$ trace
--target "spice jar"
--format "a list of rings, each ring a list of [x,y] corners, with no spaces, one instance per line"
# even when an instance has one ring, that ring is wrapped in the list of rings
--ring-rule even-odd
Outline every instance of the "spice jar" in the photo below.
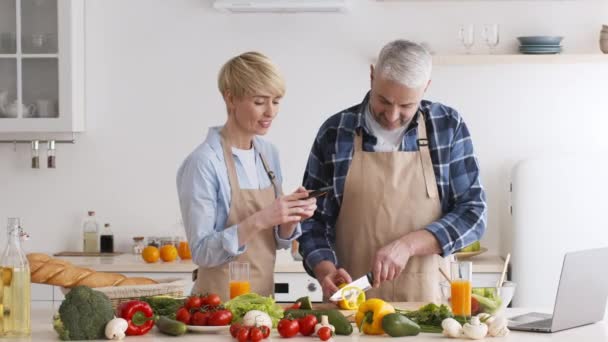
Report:
[[[153,246],[157,248],[161,247],[160,246],[160,242],[159,238],[154,236],[149,236],[147,240],[147,245],[149,246]]]
[[[138,237],[133,237],[133,244],[132,248],[133,254],[138,255],[139,255],[142,253],[145,246],[144,245],[144,237],[140,236],[136,236]]]
[[[160,240],[160,247],[167,245],[173,245],[173,238],[171,237],[161,237]]]

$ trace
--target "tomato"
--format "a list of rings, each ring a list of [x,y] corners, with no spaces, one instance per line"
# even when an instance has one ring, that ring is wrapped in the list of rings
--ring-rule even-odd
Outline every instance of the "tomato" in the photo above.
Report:
[[[278,324],[277,329],[281,337],[287,338],[295,336],[299,331],[299,324],[297,320],[292,320],[285,318],[284,318],[280,320]]]
[[[227,325],[231,323],[233,317],[232,313],[228,310],[222,309],[224,310],[219,310],[212,313],[211,314],[208,320],[208,325],[213,326],[222,326]]]
[[[220,295],[214,294],[213,293],[206,296],[206,305],[208,305],[210,307],[214,308],[221,305],[221,300],[219,296]]]
[[[237,323],[233,323],[230,327],[230,333],[232,336],[232,337],[236,338],[239,330],[243,327],[241,324]]]
[[[193,314],[193,315],[191,319],[191,324],[194,325],[200,326],[204,326],[208,325],[208,322],[210,314],[211,313],[198,311]]]
[[[304,336],[309,336],[313,334],[315,326],[318,322],[317,317],[311,314],[309,314],[299,319],[299,332]]]
[[[183,322],[184,324],[189,325],[189,323],[190,325],[191,315],[188,309],[184,307],[182,307],[176,311],[176,320]]]
[[[250,329],[246,327],[242,327],[238,332],[237,334],[237,338],[238,342],[247,342],[249,338],[250,330]]]
[[[264,337],[262,332],[259,328],[255,327],[254,327],[250,329],[250,333],[249,337],[252,342],[257,342],[261,341]]]
[[[270,334],[271,330],[271,328],[267,326],[263,325],[259,327],[258,327],[261,331],[263,335],[264,338],[268,338]]]
[[[201,307],[201,298],[197,296],[192,296],[190,297],[189,297],[185,305],[186,308],[189,309],[197,309]]]
[[[480,306],[478,301],[476,298],[472,297],[471,298],[471,313],[472,315],[476,315],[478,314],[480,310]]]
[[[325,341],[329,340],[332,336],[332,332],[330,328],[328,327],[321,327],[317,332],[317,334],[321,341]]]

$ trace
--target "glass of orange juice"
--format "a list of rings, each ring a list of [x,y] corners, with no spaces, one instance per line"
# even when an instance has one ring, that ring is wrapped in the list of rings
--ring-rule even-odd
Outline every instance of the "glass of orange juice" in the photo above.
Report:
[[[472,282],[472,262],[451,262],[451,303],[454,316],[469,318],[471,315],[471,304]]]
[[[250,266],[248,262],[235,262],[229,262],[229,276],[230,298],[231,299],[240,295],[250,293],[250,280],[249,276],[250,272]]]

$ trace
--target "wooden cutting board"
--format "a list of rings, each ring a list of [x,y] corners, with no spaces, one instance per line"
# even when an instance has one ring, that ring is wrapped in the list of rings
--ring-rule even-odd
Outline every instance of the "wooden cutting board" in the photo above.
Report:
[[[67,257],[72,256],[76,257],[89,256],[116,256],[124,254],[125,253],[119,252],[110,253],[92,252],[77,252],[64,251],[57,253],[53,254],[53,256],[58,256]]]

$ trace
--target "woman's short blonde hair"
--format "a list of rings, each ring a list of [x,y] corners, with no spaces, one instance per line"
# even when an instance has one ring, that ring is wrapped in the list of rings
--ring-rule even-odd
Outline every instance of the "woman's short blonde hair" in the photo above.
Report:
[[[227,91],[238,98],[248,95],[253,95],[260,91],[267,91],[276,96],[283,96],[285,92],[285,81],[275,65],[271,61],[268,57],[258,52],[246,52],[231,59],[223,65],[218,76],[218,88],[222,95],[225,95]]]

